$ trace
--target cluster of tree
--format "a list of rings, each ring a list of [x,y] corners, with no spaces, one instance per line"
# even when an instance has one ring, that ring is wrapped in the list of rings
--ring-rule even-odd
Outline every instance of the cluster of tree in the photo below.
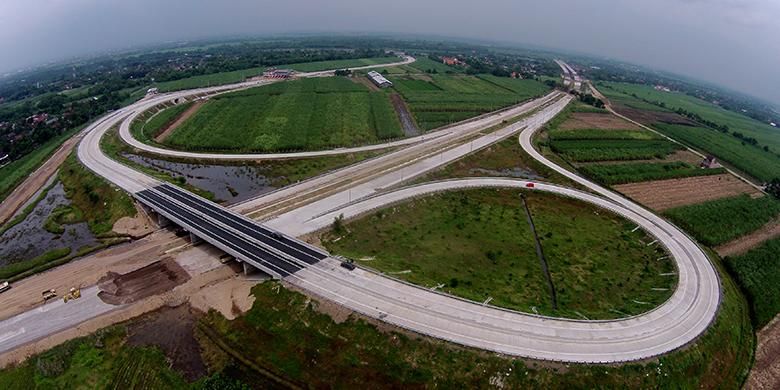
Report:
[[[765,189],[766,192],[778,199],[780,199],[780,177],[777,177],[772,180],[768,183],[766,184]]]
[[[579,101],[597,108],[604,108],[605,104],[602,100],[597,98],[588,92],[587,94],[576,92],[578,91],[572,91],[572,94],[579,97],[578,98]],[[551,80],[546,80],[552,82],[552,83],[557,85],[558,84]]]
[[[352,71],[348,69],[339,69],[334,72],[334,74],[337,76],[348,76],[352,74]]]

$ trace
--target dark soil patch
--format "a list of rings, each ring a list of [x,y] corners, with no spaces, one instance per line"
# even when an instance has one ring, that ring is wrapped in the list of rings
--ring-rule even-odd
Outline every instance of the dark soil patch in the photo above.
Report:
[[[176,307],[166,307],[149,314],[128,326],[128,344],[134,346],[155,346],[161,349],[172,363],[174,369],[181,373],[189,382],[194,381],[207,374],[207,369],[201,357],[201,351],[194,334],[195,326],[197,319],[187,303]]]
[[[98,283],[101,291],[97,294],[104,302],[116,305],[125,304],[170,290],[190,279],[189,274],[177,263],[172,259],[168,258],[151,264],[126,274],[119,274],[109,271]]]
[[[416,125],[413,118],[406,105],[404,101],[399,94],[395,93],[390,96],[394,108],[398,116],[402,126],[405,136],[410,137],[419,135],[420,131]]]
[[[684,117],[672,112],[666,112],[643,110],[626,107],[624,106],[616,105],[612,107],[616,110],[615,111],[644,125],[649,126],[658,122],[676,125],[697,126],[698,124]]]

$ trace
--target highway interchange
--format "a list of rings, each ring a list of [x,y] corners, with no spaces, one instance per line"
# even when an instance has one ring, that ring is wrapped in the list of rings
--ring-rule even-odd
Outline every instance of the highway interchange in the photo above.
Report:
[[[683,232],[646,209],[559,166],[539,154],[532,146],[532,135],[568,105],[572,96],[556,91],[535,100],[406,141],[406,147],[348,167],[319,176],[236,205],[229,210],[138,172],[109,158],[100,149],[100,138],[118,123],[123,140],[133,143],[129,130],[130,121],[144,111],[165,101],[250,87],[264,83],[255,81],[227,86],[185,91],[156,96],[113,112],[85,129],[77,153],[82,163],[149,206],[217,246],[295,286],[364,314],[416,332],[463,345],[529,358],[570,362],[607,363],[641,360],[675,350],[695,340],[715,318],[720,300],[719,276],[701,249]],[[591,321],[556,319],[507,310],[460,299],[406,283],[360,268],[350,271],[339,266],[340,261],[293,238],[328,227],[338,214],[349,218],[417,196],[462,188],[487,187],[527,188],[528,181],[490,178],[451,180],[404,187],[404,182],[514,135],[529,155],[592,192],[588,192],[535,181],[533,191],[545,191],[586,201],[626,217],[658,239],[677,263],[679,282],[676,291],[668,301],[647,313],[621,320]],[[0,350],[6,351],[30,340],[30,334],[16,341],[15,332],[24,318],[14,317],[0,322]],[[293,157],[289,155],[251,155],[251,159]],[[176,156],[178,152],[146,149],[153,153]],[[58,329],[42,329],[37,334],[44,336]],[[87,319],[88,313],[73,319],[74,324]],[[262,225],[239,214],[262,220]],[[328,75],[320,71],[316,77]]]

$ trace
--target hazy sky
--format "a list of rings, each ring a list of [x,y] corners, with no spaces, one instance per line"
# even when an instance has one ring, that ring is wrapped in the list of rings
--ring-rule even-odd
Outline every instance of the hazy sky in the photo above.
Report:
[[[491,0],[469,1],[447,0],[395,0],[391,1],[359,0],[333,1],[299,0],[268,1],[234,0],[1,0],[0,6],[0,72],[71,56],[109,49],[197,37],[313,31],[349,32],[354,31],[397,32],[461,36],[533,44],[611,57],[709,80],[780,104],[780,0],[562,0]]]

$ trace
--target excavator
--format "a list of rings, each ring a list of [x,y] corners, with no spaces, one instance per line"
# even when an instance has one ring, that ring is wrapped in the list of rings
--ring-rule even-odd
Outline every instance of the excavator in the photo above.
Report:
[[[80,287],[76,288],[72,287],[69,292],[63,296],[63,300],[66,304],[69,300],[72,300],[77,299],[81,297]]]

